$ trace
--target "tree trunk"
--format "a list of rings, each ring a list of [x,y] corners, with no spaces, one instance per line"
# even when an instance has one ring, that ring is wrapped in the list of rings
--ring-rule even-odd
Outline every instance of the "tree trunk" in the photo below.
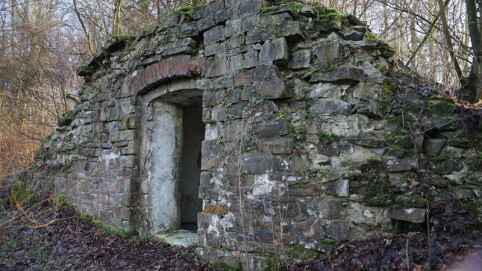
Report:
[[[477,8],[475,0],[466,0],[466,5],[470,38],[472,45],[473,59],[471,71],[469,77],[467,84],[463,87],[462,92],[462,98],[472,102],[476,102],[482,99],[482,58],[481,29],[479,29],[481,21],[477,16]]]
[[[76,0],[73,0],[74,10],[79,21],[86,36],[88,49],[92,56],[95,52],[93,47],[91,37],[89,31],[86,27],[83,20],[81,15],[77,7],[77,3]]]
[[[121,33],[121,10],[122,0],[115,0],[114,15],[114,35],[120,35]]]
[[[438,0],[438,2],[440,10],[440,15],[442,23],[443,29],[443,33],[446,41],[446,45],[449,52],[450,57],[454,66],[455,71],[459,80],[462,78],[462,72],[459,64],[454,52],[452,41],[452,39],[448,25],[446,17],[445,8],[443,1],[444,0]]]

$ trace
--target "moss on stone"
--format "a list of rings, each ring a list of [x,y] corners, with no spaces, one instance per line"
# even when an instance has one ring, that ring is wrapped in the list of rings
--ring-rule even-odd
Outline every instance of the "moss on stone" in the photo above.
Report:
[[[392,201],[389,197],[385,196],[373,196],[371,197],[366,197],[365,196],[364,201],[367,206],[389,206],[391,203],[392,205]]]
[[[408,151],[412,146],[412,142],[409,136],[410,133],[402,129],[398,129],[390,133],[386,134],[386,140],[387,138],[389,150],[395,151],[396,150],[401,150]],[[403,123],[398,123],[402,126],[403,126]]]
[[[450,155],[448,151],[446,150],[443,151],[438,155],[434,157],[430,157],[429,159],[436,162],[442,161],[448,159]]]
[[[169,14],[169,15],[176,14],[192,15],[193,14],[197,11],[203,8],[203,6],[186,6],[188,7],[183,7]]]
[[[330,168],[326,169],[322,169],[318,170],[319,169],[311,170],[305,170],[303,171],[305,175],[305,179],[310,180],[317,180],[320,178],[330,174],[334,174],[334,170]]]
[[[339,20],[347,17],[336,10],[329,8],[331,9],[327,9],[319,15],[318,20],[321,24],[328,24],[335,20]]]
[[[482,200],[480,199],[472,199],[469,201],[460,203],[459,206],[459,207],[462,211],[466,211],[469,214],[479,219],[479,222],[481,218],[480,217],[482,214]]]
[[[92,67],[87,65],[82,65],[76,68],[76,74],[80,76],[87,76],[93,74],[94,71]]]
[[[368,206],[387,206],[391,205],[393,201],[389,195],[389,192],[393,190],[393,187],[388,181],[380,179],[376,179],[369,182],[366,186],[367,187],[363,198],[363,202]]]
[[[398,86],[395,84],[384,83],[382,86],[382,89],[385,94],[390,95],[395,95],[397,90]]]
[[[404,208],[410,207],[414,207],[423,208],[427,206],[428,200],[418,195],[400,195],[395,197],[393,201],[395,204],[400,206]]]
[[[302,188],[306,186],[306,184],[304,183],[301,183],[297,184],[290,184],[289,183],[288,188]]]
[[[286,246],[290,251],[288,254],[289,259],[303,260],[306,260],[311,259],[315,257],[320,254],[318,251],[310,250],[312,249],[307,249],[297,246],[291,245]]]
[[[365,160],[370,163],[380,162],[381,161],[377,158],[373,157],[365,157]]]
[[[339,243],[335,240],[331,239],[324,239],[319,241],[321,244],[333,246],[337,245]]]
[[[266,14],[271,12],[287,6],[291,6],[296,9],[302,8],[304,5],[300,3],[296,2],[279,2],[277,5],[269,7],[260,8],[259,10],[261,14]]]
[[[428,110],[434,114],[442,116],[450,117],[454,117],[453,114],[457,108],[457,107],[454,101],[450,99],[446,98],[442,99],[433,99],[429,101]]]
[[[331,142],[339,138],[340,137],[334,134],[331,134],[323,132],[320,132],[318,135],[319,139],[322,141],[327,142]]]
[[[338,68],[335,66],[329,66],[324,69],[320,70],[320,72],[325,73],[331,72],[336,70]]]

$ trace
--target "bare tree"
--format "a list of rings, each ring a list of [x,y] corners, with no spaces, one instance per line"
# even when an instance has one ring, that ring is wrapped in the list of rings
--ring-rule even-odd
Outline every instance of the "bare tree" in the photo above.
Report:
[[[471,71],[467,85],[465,86],[467,91],[467,98],[472,101],[481,100],[482,98],[482,46],[481,42],[482,20],[477,14],[481,15],[482,9],[482,4],[480,1],[470,0],[466,0],[466,5],[468,22],[468,26],[472,48],[473,58]]]

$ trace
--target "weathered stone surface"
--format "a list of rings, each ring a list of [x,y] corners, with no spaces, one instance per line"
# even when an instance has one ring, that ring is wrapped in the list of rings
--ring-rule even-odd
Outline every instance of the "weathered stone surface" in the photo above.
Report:
[[[244,130],[248,128],[246,126],[242,121],[234,120],[232,121],[227,121],[224,126],[225,132],[224,137],[225,135],[226,140],[231,141],[238,140],[245,134]]]
[[[329,143],[323,143],[318,146],[319,153],[323,155],[328,157],[335,156],[339,155],[340,152],[340,148],[338,146],[337,142],[333,142]]]
[[[203,75],[204,73],[206,77],[214,77],[223,75],[227,73],[227,59],[225,55],[223,54],[218,54],[211,58],[206,59],[203,66]]]
[[[300,51],[295,51],[292,56],[292,58],[289,64],[289,67],[296,70],[299,69],[303,69],[308,68],[310,67],[311,55],[311,51],[309,50],[298,50]]]
[[[451,158],[441,161],[436,161],[432,163],[432,167],[435,172],[441,174],[446,174],[462,170],[463,166],[463,163],[458,159],[449,159]]]
[[[255,129],[255,132],[259,138],[269,138],[278,137],[282,135],[286,135],[288,133],[289,127],[288,123],[284,121],[279,122],[263,123]]]
[[[334,189],[337,196],[342,197],[347,197],[349,194],[349,180],[341,180],[337,182],[336,183]]]
[[[268,25],[268,27],[261,29],[256,29],[250,30],[247,34],[246,38],[246,42],[247,44],[258,43],[262,42],[276,38],[276,31],[274,26],[269,27]]]
[[[215,26],[216,24],[213,17],[211,16],[206,16],[208,17],[203,17],[203,18],[197,21],[197,26],[199,30],[200,31],[204,31],[209,29]]]
[[[253,75],[253,80],[256,81],[273,81],[279,79],[278,77],[279,71],[278,67],[274,65],[258,65],[255,70],[254,68]]]
[[[286,21],[276,26],[278,27],[276,28],[277,36],[280,37],[284,37],[289,41],[295,41],[303,39],[303,25],[301,22],[293,21]]]
[[[353,97],[365,100],[372,100],[377,99],[380,94],[382,90],[379,85],[361,82],[354,88],[353,93]]]
[[[337,221],[333,221],[327,226],[327,230],[326,232],[327,236],[336,240],[340,241],[344,241],[349,240],[350,236],[349,231],[349,227],[347,223],[345,222]]]
[[[349,103],[345,102],[341,100],[329,99],[325,99],[327,100],[320,100],[313,104],[309,109],[310,114],[317,116],[325,116],[344,115],[348,115],[351,113],[352,109],[352,105]]]
[[[298,172],[299,172],[308,168],[310,164],[310,163],[309,159],[307,155],[293,155],[291,159],[293,171]]]
[[[293,94],[291,90],[287,87],[285,82],[282,80],[277,80],[275,81],[267,81],[259,82],[255,83],[255,91],[259,93],[260,94],[260,98],[265,99],[277,99],[288,98],[292,97]]]
[[[216,24],[219,24],[224,22],[234,17],[234,8],[225,8],[227,9],[220,10],[215,13],[214,16]]]
[[[330,65],[335,59],[342,57],[343,53],[343,46],[338,42],[333,42],[331,43],[324,44],[320,46],[319,46],[314,49],[314,54],[316,58],[316,62],[320,64]]]
[[[418,208],[390,208],[387,215],[390,218],[403,221],[407,221],[413,223],[422,223],[425,221],[426,215],[426,209]]]
[[[323,200],[317,201],[306,201],[306,203],[302,204],[302,210],[306,211],[308,216],[312,216],[314,212],[315,213],[319,213],[322,218],[327,219],[340,219],[343,214],[343,206],[341,202],[337,199],[332,198],[328,198]]]
[[[359,41],[363,39],[364,37],[364,33],[354,30],[348,30],[343,34],[343,38],[346,40]]]
[[[205,44],[209,44],[215,42],[220,41],[224,39],[225,27],[223,26],[217,26],[203,33],[204,41]]]
[[[317,16],[315,11],[313,7],[309,6],[303,6],[300,11],[300,14],[304,16],[315,18]]]
[[[347,140],[351,143],[362,146],[372,148],[378,148],[384,145],[384,141],[379,139],[373,138],[351,138]]]
[[[276,138],[269,140],[265,140],[261,142],[261,147],[264,152],[269,152],[273,154],[290,154],[292,151],[293,139],[289,138]]]
[[[243,55],[239,54],[237,55],[235,55],[228,58],[228,67],[229,73],[236,73],[240,71],[245,68],[244,64],[244,60]]]
[[[431,157],[434,157],[439,155],[444,147],[446,143],[446,140],[444,139],[429,139],[424,141],[424,145],[423,146],[426,154]]]
[[[264,43],[260,53],[259,59],[259,63],[264,64],[271,64],[278,61],[283,62],[287,62],[289,54],[288,50],[288,46],[285,38],[278,38]]]
[[[198,29],[197,24],[183,24],[182,26],[181,24],[180,30],[181,38],[188,37],[196,36],[199,34],[199,30]]]
[[[310,80],[310,82],[314,83],[321,82],[336,82],[348,84],[355,84],[365,80],[365,74],[363,70],[359,68],[351,67],[340,67],[334,71],[328,72],[319,72],[314,74]]]
[[[388,163],[388,168],[389,172],[393,172],[406,171],[411,170],[412,166],[411,165],[411,161],[408,159],[396,159],[392,161],[390,162],[392,163]]]
[[[261,153],[259,154],[249,155],[245,155],[242,159],[241,164],[242,170],[249,174],[263,174],[271,172],[275,170],[274,156],[271,154],[267,154]]]
[[[295,231],[297,234],[307,238],[319,240],[324,238],[325,236],[324,230],[323,227],[323,221],[320,219],[310,219],[308,220],[303,222],[297,223],[293,226]]]
[[[262,2],[264,1],[252,0],[241,1],[239,8],[239,14],[240,16],[244,16],[249,15],[255,13],[262,7]]]
[[[337,98],[337,99],[341,98],[345,91],[350,87],[349,85],[345,85],[326,83],[321,83],[323,84],[318,84],[314,87],[316,88],[310,92],[308,96],[311,98]]]
[[[206,6],[204,10],[204,16],[211,16],[215,14],[217,12],[221,10],[225,7],[224,2],[225,1],[210,1]]]
[[[253,83],[253,73],[252,71],[248,71],[246,72],[234,74],[234,84],[235,86],[239,86],[248,85]]]

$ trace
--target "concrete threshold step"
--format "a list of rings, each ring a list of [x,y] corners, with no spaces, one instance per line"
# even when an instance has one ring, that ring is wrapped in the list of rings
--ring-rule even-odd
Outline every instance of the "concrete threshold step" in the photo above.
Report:
[[[178,230],[160,233],[156,234],[155,237],[171,245],[176,246],[181,246],[185,247],[192,246],[197,246],[198,244],[198,236],[196,232],[188,231],[189,230],[184,230],[180,229],[182,230]]]

